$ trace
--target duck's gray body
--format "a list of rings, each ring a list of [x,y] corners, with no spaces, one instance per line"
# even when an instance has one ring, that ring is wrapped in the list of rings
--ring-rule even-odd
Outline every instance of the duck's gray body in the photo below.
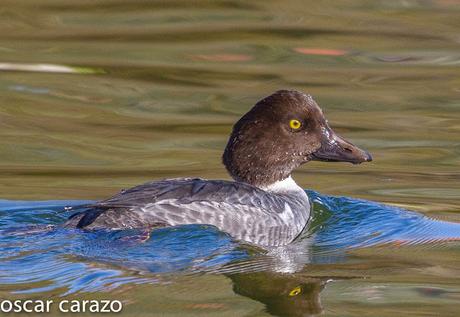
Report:
[[[275,246],[289,244],[302,230],[308,221],[310,213],[310,205],[306,193],[298,187],[285,188],[281,186],[273,191],[264,190],[245,183],[239,182],[219,180],[196,179],[170,179],[147,183],[121,192],[110,199],[98,202],[92,206],[90,210],[76,214],[67,221],[66,226],[88,229],[112,228],[110,229],[149,228],[190,224],[206,224],[215,226],[222,231],[229,233],[233,238],[264,246]]]

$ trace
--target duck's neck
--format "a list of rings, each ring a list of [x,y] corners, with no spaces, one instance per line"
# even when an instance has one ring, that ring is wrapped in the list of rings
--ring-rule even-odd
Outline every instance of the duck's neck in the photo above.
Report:
[[[301,193],[306,195],[304,190],[299,186],[297,184],[292,178],[291,176],[290,176],[280,181],[277,181],[271,184],[264,186],[260,186],[258,187],[266,191],[275,193],[284,194],[297,194]]]

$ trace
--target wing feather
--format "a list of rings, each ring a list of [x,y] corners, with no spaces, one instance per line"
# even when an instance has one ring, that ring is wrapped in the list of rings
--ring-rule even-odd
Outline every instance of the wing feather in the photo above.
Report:
[[[243,205],[265,210],[268,212],[282,212],[284,207],[285,200],[281,197],[266,192],[249,184],[230,181],[181,178],[178,178],[146,183],[121,192],[110,198],[96,203],[90,206],[97,208],[119,208],[123,207],[127,208],[140,207],[157,204],[163,201],[177,200],[183,204],[200,201],[206,201],[236,205]]]

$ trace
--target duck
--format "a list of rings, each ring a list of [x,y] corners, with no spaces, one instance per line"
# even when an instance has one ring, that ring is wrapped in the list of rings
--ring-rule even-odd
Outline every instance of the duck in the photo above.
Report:
[[[199,178],[176,178],[153,181],[122,191],[110,198],[87,205],[84,209],[72,214],[64,224],[64,227],[85,230],[116,230],[133,229],[152,230],[166,227],[195,224],[213,226],[237,240],[262,247],[275,247],[287,245],[293,242],[308,225],[311,218],[311,203],[306,191],[295,182],[291,175],[294,170],[309,161],[346,162],[357,164],[373,161],[371,155],[340,136],[332,130],[321,109],[311,95],[294,90],[279,90],[259,101],[235,123],[222,156],[222,161],[232,180],[210,180]]]

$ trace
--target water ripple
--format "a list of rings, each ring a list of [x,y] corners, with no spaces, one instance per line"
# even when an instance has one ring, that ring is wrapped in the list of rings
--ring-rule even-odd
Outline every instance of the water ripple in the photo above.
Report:
[[[174,273],[193,274],[202,272],[228,274],[268,271],[283,272],[297,272],[307,264],[321,263],[334,264],[346,261],[350,250],[389,244],[393,246],[429,244],[443,244],[460,239],[460,224],[434,220],[417,213],[368,201],[341,197],[329,197],[310,191],[314,204],[314,216],[310,226],[295,243],[287,247],[264,250],[233,241],[229,236],[210,226],[192,225],[161,229],[153,231],[149,240],[144,243],[137,242],[136,238],[139,232],[135,230],[87,232],[63,229],[58,226],[69,213],[65,211],[64,206],[77,206],[87,201],[59,201],[37,202],[0,201],[2,232],[0,239],[0,283],[13,293],[35,293],[62,289],[61,295],[84,291],[89,292],[109,290],[125,284],[157,283],[159,275]]]

